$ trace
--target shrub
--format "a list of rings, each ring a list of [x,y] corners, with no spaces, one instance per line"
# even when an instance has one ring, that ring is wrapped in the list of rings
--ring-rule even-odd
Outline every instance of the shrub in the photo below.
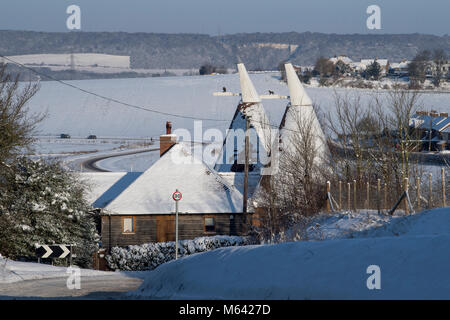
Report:
[[[112,247],[110,254],[106,258],[109,268],[116,270],[126,270],[130,271],[151,270],[166,262],[175,259],[175,242],[159,242],[155,243],[148,243],[140,245],[133,245],[125,247]],[[183,240],[179,241],[179,256],[181,257],[196,253],[212,250],[223,247],[248,245],[253,243],[251,238],[235,236],[215,236],[211,237],[201,237],[190,240]]]

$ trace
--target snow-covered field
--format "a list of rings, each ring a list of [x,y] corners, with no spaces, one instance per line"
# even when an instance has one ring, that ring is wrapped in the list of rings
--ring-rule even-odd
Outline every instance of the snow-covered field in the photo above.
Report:
[[[351,216],[331,217],[322,222],[322,229],[334,240],[290,242],[272,245],[262,245],[219,249],[169,262],[147,273],[143,285],[137,290],[128,294],[135,298],[208,299],[450,299],[450,279],[448,272],[450,265],[450,207],[423,212],[414,216],[389,218],[381,224],[379,218],[371,217],[379,223],[370,223],[371,213],[363,217]],[[368,280],[372,273],[367,271],[369,266],[374,265],[380,268],[380,289],[368,289]]]
[[[26,65],[37,66],[63,66],[70,67],[73,61],[74,66],[93,66],[102,67],[123,68],[130,69],[130,56],[124,56],[103,54],[91,53],[76,53],[74,54],[34,54],[10,56],[7,57],[15,62]],[[0,58],[1,63],[5,60],[7,63],[9,60]]]
[[[192,132],[194,120],[153,113],[128,107],[84,93],[56,82],[43,82],[40,90],[30,103],[31,112],[48,112],[48,116],[38,128],[41,135],[66,133],[83,137],[93,133],[103,137],[156,137],[165,131],[165,121],[172,121],[173,129],[185,128]],[[90,91],[128,103],[159,111],[199,118],[207,118],[221,121],[203,120],[203,128],[216,128],[223,131],[230,125],[239,97],[214,97],[212,93],[226,87],[227,91],[240,92],[238,74],[223,75],[180,77],[124,79],[68,81],[69,83]],[[340,93],[361,94],[364,101],[369,101],[378,91],[358,89],[339,89],[306,87],[307,92],[315,103],[319,105],[324,112],[334,112],[334,90]],[[278,73],[257,73],[250,76],[260,94],[267,94],[270,89],[283,95],[288,95],[287,85],[279,81]],[[435,109],[442,112],[450,111],[449,93],[423,93],[420,105],[427,109]],[[287,103],[287,100],[265,100],[263,104],[272,124],[279,125]],[[387,91],[379,91],[379,94],[385,95]]]

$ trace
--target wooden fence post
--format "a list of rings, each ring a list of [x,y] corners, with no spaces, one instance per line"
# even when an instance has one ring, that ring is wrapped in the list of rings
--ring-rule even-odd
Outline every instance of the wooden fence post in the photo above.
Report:
[[[351,200],[351,184],[349,183],[347,183],[348,190],[347,193],[348,194],[347,201],[347,207],[350,212],[351,209],[351,204],[350,206]]]
[[[429,173],[429,193],[428,208],[431,208],[432,206],[432,202],[433,198],[432,193],[433,190],[432,185],[432,173]]]
[[[417,209],[420,210],[421,206],[421,196],[420,187],[421,181],[419,177],[417,177],[416,180],[416,193],[417,205]]]
[[[377,183],[377,209],[380,214],[381,208],[381,202],[380,204],[381,200],[380,196],[381,190],[381,180],[382,179],[378,178]]]
[[[388,186],[386,182],[384,185],[384,208],[387,209],[388,209],[387,193],[387,186]]]
[[[366,205],[366,209],[370,209],[370,184],[368,181],[366,184],[366,197],[367,201]]]
[[[445,169],[443,168],[441,168],[441,175],[442,193],[442,199],[443,207],[446,207],[446,193],[445,176]]]
[[[340,210],[344,209],[342,207],[342,181],[339,181],[339,208]]]
[[[404,189],[405,195],[404,199],[405,213],[407,215],[409,215],[409,211],[408,198],[408,190],[409,180],[408,178],[404,178]]]

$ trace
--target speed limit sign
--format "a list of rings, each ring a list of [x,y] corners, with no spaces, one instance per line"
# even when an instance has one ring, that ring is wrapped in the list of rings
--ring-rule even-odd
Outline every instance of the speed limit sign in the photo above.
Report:
[[[182,196],[181,192],[179,192],[178,190],[174,192],[172,196],[172,197],[174,201],[178,201],[181,200]]]

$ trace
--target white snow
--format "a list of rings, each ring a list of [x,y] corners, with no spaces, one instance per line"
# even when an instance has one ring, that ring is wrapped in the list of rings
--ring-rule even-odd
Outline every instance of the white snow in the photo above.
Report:
[[[147,273],[143,285],[137,290],[128,294],[132,297],[149,298],[193,299],[450,299],[450,278],[448,272],[450,265],[449,247],[450,243],[450,208],[442,208],[424,212],[413,216],[398,218],[395,223],[386,222],[386,227],[373,228],[365,234],[370,238],[343,239],[291,242],[273,245],[262,245],[219,249],[209,252],[197,254],[167,263]],[[381,289],[369,290],[366,284],[369,276],[366,269],[372,265],[380,266],[381,273]]]
[[[304,134],[305,130],[312,131],[312,137],[314,141],[311,145],[316,155],[315,163],[320,164],[328,155],[328,148],[326,145],[326,138],[313,107],[312,102],[305,90],[294,70],[292,64],[285,64],[287,80],[290,94],[290,103],[286,108],[280,128],[281,150],[295,156],[300,150],[296,150],[299,143],[298,138],[307,139],[306,137],[302,138],[299,133]]]
[[[183,119],[130,108],[86,94],[56,82],[46,81],[41,83],[41,89],[29,103],[31,112],[48,112],[48,117],[37,127],[41,135],[67,133],[71,135],[84,137],[92,133],[102,137],[157,137],[165,131],[165,121],[172,121],[173,128],[184,128],[193,133],[194,123],[192,119]],[[211,94],[225,86],[229,92],[240,92],[240,82],[237,74],[224,75],[179,77],[67,81],[69,83],[90,91],[129,103],[161,111],[202,118],[221,119],[225,121],[203,121],[203,128],[217,128],[224,133],[229,126],[240,97],[215,97]],[[314,103],[319,105],[326,112],[334,113],[334,103],[333,96],[335,89],[338,93],[361,94],[363,103],[369,101],[377,92],[373,90],[306,87],[306,91]],[[285,83],[280,82],[278,73],[258,73],[249,75],[258,93],[266,93],[270,89],[281,95],[288,95],[288,89]],[[425,109],[435,109],[444,112],[450,109],[448,101],[449,95],[444,93],[424,93],[420,102]],[[264,108],[271,123],[278,128],[288,100],[263,100]],[[386,95],[386,91],[380,91],[379,95]]]
[[[177,189],[184,195],[179,204],[179,213],[229,213],[242,212],[242,195],[236,188],[229,184],[211,169],[191,154],[190,149],[182,144],[176,144],[146,171],[132,184],[108,205],[105,209],[113,214],[168,214],[175,212],[175,204],[172,198],[172,194]]]
[[[124,56],[90,53],[75,53],[73,54],[34,54],[10,56],[7,57],[15,62],[26,65],[37,66],[63,66],[70,67],[72,63],[72,58],[74,66],[95,66],[102,67],[125,68],[130,69],[130,56]],[[11,61],[1,58],[0,61],[3,61],[7,63]]]
[[[78,173],[80,180],[86,184],[88,188],[88,192],[86,192],[86,199],[97,208],[102,208],[108,203],[114,199],[120,192],[112,193],[111,192],[107,193],[108,190],[111,191],[111,188],[119,182],[127,173],[125,172],[88,172],[84,173]],[[124,184],[120,189],[123,191],[128,185]]]
[[[110,171],[117,171],[138,172],[142,172],[146,170],[154,164],[160,157],[160,150],[148,152],[116,157],[108,158],[100,161],[96,163],[96,166],[102,169]]]
[[[238,105],[226,136],[215,167],[218,172],[230,172],[235,160],[240,164],[244,164],[244,158],[242,154],[244,149],[244,139],[247,124],[245,119],[249,119],[249,127],[253,129],[250,139],[251,148],[254,161],[251,161],[255,167],[254,171],[259,172],[268,162],[268,156],[274,133],[270,125],[270,121],[261,102],[261,100],[243,64],[238,64],[242,99],[242,105]],[[241,154],[235,154],[235,150]]]
[[[65,267],[59,267],[42,264],[26,262],[18,262],[3,258],[0,256],[0,284],[12,283],[20,281],[31,280],[54,278],[68,277],[67,268]],[[98,276],[106,276],[111,275],[111,273],[87,269],[81,269],[81,277]]]

